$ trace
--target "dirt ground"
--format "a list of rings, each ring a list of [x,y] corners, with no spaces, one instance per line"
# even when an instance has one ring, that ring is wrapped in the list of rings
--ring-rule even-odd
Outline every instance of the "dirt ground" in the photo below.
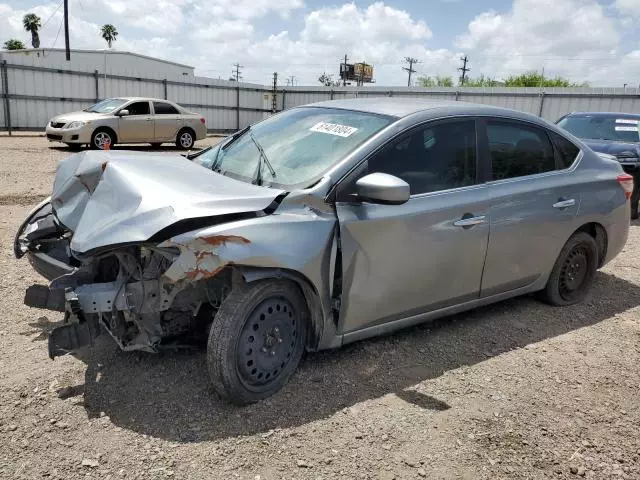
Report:
[[[281,393],[256,405],[240,409],[218,400],[208,383],[204,351],[151,354],[124,353],[105,335],[92,350],[50,361],[46,349],[46,332],[62,319],[62,314],[25,307],[21,302],[28,285],[45,283],[25,261],[13,259],[11,243],[15,231],[31,205],[49,193],[57,161],[70,153],[63,149],[50,149],[43,137],[0,139],[0,478],[46,479],[333,479],[469,479],[640,479],[640,223],[634,222],[625,251],[598,274],[590,300],[579,306],[555,309],[528,297],[507,301],[388,336],[305,357],[297,374]]]

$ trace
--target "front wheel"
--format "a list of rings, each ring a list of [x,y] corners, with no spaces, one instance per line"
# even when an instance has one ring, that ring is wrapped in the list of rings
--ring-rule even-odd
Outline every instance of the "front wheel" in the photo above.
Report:
[[[107,129],[98,129],[92,134],[91,141],[91,149],[98,149],[102,150],[105,149],[107,144],[111,147],[114,145],[115,138],[111,131]]]
[[[191,130],[187,129],[182,129],[178,134],[176,140],[176,147],[186,150],[192,148],[195,142],[195,135]]]
[[[593,283],[598,264],[598,249],[594,237],[584,232],[577,232],[566,243],[557,259],[546,286],[541,293],[542,299],[553,305],[560,306],[572,305],[581,302],[587,295]]]
[[[286,384],[297,368],[305,348],[308,316],[306,304],[298,286],[287,280],[265,280],[248,284],[233,290],[225,300],[215,316],[210,331],[207,350],[207,358],[210,376],[215,390],[224,398],[238,405],[251,404],[275,394]]]

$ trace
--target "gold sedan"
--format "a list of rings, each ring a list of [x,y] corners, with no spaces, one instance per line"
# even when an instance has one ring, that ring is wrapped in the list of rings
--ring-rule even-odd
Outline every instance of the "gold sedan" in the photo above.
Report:
[[[107,144],[112,145],[119,143],[150,143],[154,148],[166,142],[175,143],[179,149],[190,149],[196,141],[205,138],[207,130],[205,118],[200,114],[188,111],[175,103],[162,99],[131,97],[122,97],[106,99],[82,111],[59,115],[51,120],[46,126],[46,135],[49,141],[66,143],[69,147],[79,149],[84,143],[95,149],[104,149]]]

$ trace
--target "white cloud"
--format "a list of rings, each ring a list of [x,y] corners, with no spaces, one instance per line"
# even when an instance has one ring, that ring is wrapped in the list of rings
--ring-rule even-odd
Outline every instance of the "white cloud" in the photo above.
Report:
[[[607,77],[601,74],[606,65],[620,62],[618,51],[620,39],[614,18],[606,16],[604,7],[594,0],[515,0],[511,9],[508,13],[484,12],[470,22],[466,33],[457,38],[456,46],[467,51],[472,60],[475,74],[483,73],[499,77],[520,73],[527,70],[544,70],[548,74],[566,76],[575,81],[607,82]]]
[[[73,0],[70,7],[77,16],[84,19],[104,19],[101,23],[113,23],[117,26],[131,26],[160,35],[171,35],[179,32],[183,24],[183,16],[182,9],[186,4],[186,0],[154,0],[153,8],[149,8],[149,3],[132,0]]]
[[[617,85],[634,82],[640,75],[640,44],[634,32],[620,28],[640,18],[640,0],[618,0],[604,7],[605,0],[525,0],[514,0],[510,9],[499,11],[488,10],[469,20],[467,28],[448,46],[438,39],[440,48],[430,47],[433,35],[428,25],[429,17],[423,19],[381,1],[360,5],[354,2],[305,10],[304,0],[158,0],[152,9],[137,0],[70,0],[72,48],[106,48],[100,36],[99,25],[113,23],[120,33],[114,47],[196,66],[196,74],[224,78],[229,77],[233,63],[245,65],[244,80],[269,84],[272,72],[277,71],[281,78],[295,75],[299,84],[314,84],[323,71],[337,76],[339,64],[346,53],[351,61],[365,61],[374,65],[374,76],[378,85],[406,85],[407,74],[402,69],[404,56],[413,56],[421,61],[415,66],[418,74],[456,76],[461,51],[469,55],[473,76],[484,74],[497,78],[543,68],[548,75],[563,75],[574,81],[588,81],[595,85]],[[30,45],[30,35],[22,28],[22,16],[27,13],[22,0],[0,0],[0,18],[1,41],[14,36]],[[62,20],[60,8],[41,30],[41,47],[52,47]],[[46,21],[59,5],[59,0],[42,0],[42,4],[28,9]],[[64,46],[64,32],[59,33],[56,47]]]
[[[616,0],[613,5],[616,10],[624,17],[640,18],[640,0]]]
[[[227,18],[232,18],[248,20],[262,17],[268,13],[273,12],[286,19],[292,11],[302,8],[304,4],[302,0],[271,0],[267,1],[243,0],[190,0],[190,5],[193,9],[193,13],[204,22],[216,24],[220,19]]]
[[[414,21],[406,11],[398,10],[388,6],[381,2],[376,2],[364,10],[360,9],[353,3],[345,4],[340,7],[324,8],[312,12],[305,18],[305,27],[300,36],[306,41],[312,42],[316,41],[349,45],[374,41],[391,42],[405,40],[421,40],[430,38],[433,34],[423,21]]]

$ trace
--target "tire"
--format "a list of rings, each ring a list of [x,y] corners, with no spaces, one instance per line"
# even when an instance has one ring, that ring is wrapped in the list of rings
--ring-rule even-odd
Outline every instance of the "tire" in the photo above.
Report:
[[[207,349],[207,363],[213,387],[220,396],[236,405],[247,405],[266,398],[276,393],[286,384],[297,368],[305,348],[309,314],[303,297],[297,285],[290,281],[273,279],[254,282],[233,290],[216,313],[210,330]]]
[[[195,142],[195,135],[193,131],[188,128],[184,128],[178,132],[176,139],[176,146],[181,149],[186,150],[192,148]]]
[[[150,144],[152,148],[156,149],[161,148],[159,147],[163,144],[159,143],[152,143]]]
[[[104,149],[103,145],[106,141],[108,139],[111,147],[113,147],[116,142],[115,134],[110,129],[104,128],[99,128],[94,131],[91,137],[91,149]]]
[[[552,305],[559,306],[567,306],[581,302],[587,295],[593,283],[598,264],[598,249],[594,237],[584,232],[577,232],[565,244],[556,261],[544,291],[540,292],[543,300]]]
[[[71,143],[67,143],[67,148],[72,151],[80,151],[82,146],[82,144]]]

